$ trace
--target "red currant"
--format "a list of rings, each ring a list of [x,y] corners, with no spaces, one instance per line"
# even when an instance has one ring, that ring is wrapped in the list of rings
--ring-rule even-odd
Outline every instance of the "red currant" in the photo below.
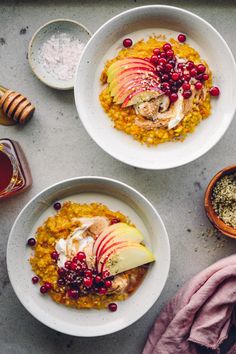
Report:
[[[177,101],[178,99],[178,94],[176,93],[171,93],[169,97],[171,102],[173,103]]]
[[[112,286],[112,282],[110,280],[106,280],[104,284],[106,288],[110,288]]]
[[[203,64],[199,64],[198,66],[197,64],[197,72],[201,74],[205,72],[206,68]]]
[[[55,210],[60,210],[61,208],[62,207],[60,202],[55,202],[53,206]]]
[[[39,277],[37,276],[33,276],[32,279],[32,283],[35,284],[39,282]]]
[[[179,74],[175,72],[172,74],[172,78],[175,82],[176,81],[179,79]]]
[[[55,251],[54,250],[51,254],[51,258],[55,260],[57,260],[59,256],[57,252]]]
[[[191,87],[189,83],[183,83],[182,87],[184,91],[186,90],[190,90],[190,86]]]
[[[101,294],[102,295],[107,293],[107,289],[105,287],[101,287],[100,289],[99,287],[99,294]]]
[[[64,265],[66,269],[70,269],[71,263],[73,262],[69,261],[66,261]]]
[[[214,97],[219,96],[220,92],[219,88],[217,87],[211,87],[210,90],[210,95],[212,96],[216,96]]]
[[[78,290],[70,289],[69,289],[67,294],[68,294],[69,297],[73,299],[78,299],[79,295],[79,294]]]
[[[61,276],[65,275],[66,271],[64,268],[58,268],[58,270],[57,271],[59,276]]]
[[[160,55],[158,57],[160,56],[160,58],[165,58],[165,60],[167,56],[165,52],[164,52],[160,53]]]
[[[63,278],[59,278],[57,282],[58,285],[61,286],[65,285],[65,280]]]
[[[167,62],[165,58],[161,58],[158,60],[158,64],[164,66]]]
[[[182,95],[185,99],[187,99],[191,97],[192,93],[192,91],[191,90],[187,90],[183,92]]]
[[[167,82],[169,79],[169,75],[167,74],[163,74],[161,78],[163,82]]]
[[[77,263],[73,262],[71,262],[70,267],[71,270],[76,270],[77,266]]]
[[[154,55],[156,55],[156,56],[160,54],[160,49],[159,48],[155,48],[153,51]]]
[[[190,71],[190,75],[193,77],[195,77],[197,74],[197,69],[196,68],[192,68]]]
[[[190,81],[191,77],[189,74],[185,74],[183,77],[184,80],[186,81]]]
[[[93,274],[92,271],[89,269],[85,271],[84,274],[86,277],[91,277],[91,279]]]
[[[189,70],[193,69],[195,65],[194,66],[194,62],[190,61],[188,61],[186,65],[187,69]]]
[[[203,80],[206,81],[209,79],[209,75],[207,74],[203,74]]]
[[[172,47],[170,43],[165,43],[162,48],[164,48],[162,49],[166,52],[171,49],[172,49]]]
[[[113,303],[111,303],[108,305],[108,309],[112,312],[115,312],[117,309],[117,304]]]
[[[181,33],[181,34],[178,35],[178,41],[182,43],[186,41],[186,36],[185,35]]]
[[[126,49],[127,48],[131,47],[133,43],[131,39],[129,38],[127,38],[123,40],[123,45]]]
[[[96,285],[97,284],[98,284],[102,282],[102,280],[101,276],[97,275],[95,278]]]
[[[44,294],[47,292],[47,289],[44,285],[40,287],[40,291],[43,295]]]
[[[47,290],[51,290],[52,288],[52,284],[49,282],[45,282],[44,285],[45,286]]]
[[[201,82],[200,83],[199,81],[195,83],[195,87],[197,90],[201,90],[203,86]]]
[[[172,69],[173,68],[171,64],[167,63],[165,67],[165,71],[168,72],[170,72]]]
[[[77,255],[77,259],[81,262],[85,261],[86,260],[86,256],[84,252],[78,252]]]
[[[172,58],[174,55],[174,51],[170,49],[170,50],[167,51],[166,54],[168,58]]]
[[[162,88],[163,90],[167,90],[171,87],[170,86],[168,82],[163,82],[162,84]]]
[[[32,247],[36,245],[36,241],[35,238],[29,238],[27,242],[28,245]]]
[[[196,80],[201,81],[203,78],[203,74],[200,74],[196,75]]]
[[[83,284],[88,288],[90,288],[92,286],[93,282],[92,277],[85,277],[83,280]]]
[[[152,55],[151,59],[150,60],[153,65],[157,65],[158,63],[158,57],[156,55]]]

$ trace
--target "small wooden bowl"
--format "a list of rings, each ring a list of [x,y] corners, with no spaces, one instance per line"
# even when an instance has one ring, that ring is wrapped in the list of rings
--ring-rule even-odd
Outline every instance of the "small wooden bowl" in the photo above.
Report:
[[[216,213],[213,208],[211,199],[212,193],[216,183],[221,178],[225,175],[235,173],[236,171],[236,165],[235,165],[224,168],[220,171],[213,177],[208,186],[205,193],[204,203],[207,216],[213,225],[215,227],[223,234],[232,238],[236,239],[236,229],[224,223],[225,222],[221,219],[219,217]]]

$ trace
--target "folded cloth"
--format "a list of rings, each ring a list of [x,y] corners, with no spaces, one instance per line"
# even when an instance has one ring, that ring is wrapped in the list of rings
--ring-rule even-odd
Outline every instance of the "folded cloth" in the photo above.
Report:
[[[143,354],[197,354],[206,352],[209,353],[220,353],[220,346],[225,339],[227,339],[231,327],[236,325],[236,255],[232,255],[217,262],[204,270],[195,276],[180,289],[174,297],[157,318],[143,350]],[[236,354],[236,341],[233,341],[234,345],[227,353],[232,354]]]

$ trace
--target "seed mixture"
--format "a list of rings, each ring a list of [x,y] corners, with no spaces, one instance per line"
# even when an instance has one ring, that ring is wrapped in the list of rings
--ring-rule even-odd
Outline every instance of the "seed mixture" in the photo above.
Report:
[[[205,228],[197,237],[198,239],[202,239],[204,242],[204,246],[203,246],[207,251],[209,254],[218,250],[225,247],[226,244],[228,240],[223,236],[222,235],[217,229],[213,228]],[[198,247],[196,247],[194,252],[198,252]]]
[[[216,184],[213,190],[212,195],[212,203],[214,210],[219,217],[228,225],[232,227],[236,228],[236,173],[231,174],[223,176]]]
[[[212,75],[206,63],[202,61],[198,52],[182,41],[186,40],[181,37],[178,41],[171,39],[168,44],[171,45],[171,51],[177,56],[184,58],[190,62],[198,65],[201,70],[200,66],[206,68],[207,73],[196,75],[202,79],[194,84],[197,91],[203,87],[203,81],[204,81],[205,93],[199,98],[192,97],[192,104],[191,108],[178,125],[171,129],[160,126],[152,128],[150,121],[145,122],[145,127],[142,123],[137,124],[137,115],[139,119],[140,117],[134,107],[130,106],[123,108],[119,105],[114,103],[108,85],[103,89],[99,97],[102,107],[114,123],[114,127],[130,135],[136,140],[149,146],[159,144],[170,141],[183,141],[189,133],[193,133],[196,127],[201,121],[209,116],[211,112],[210,95],[210,89],[212,96],[220,94],[218,88],[211,88],[212,80]],[[155,52],[167,44],[163,35],[161,38],[157,37],[150,37],[147,41],[141,40],[132,45],[132,42],[124,43],[126,48],[122,49],[114,59],[107,61],[101,76],[101,83],[106,86],[107,80],[107,72],[110,66],[117,61],[126,58],[138,57],[144,59],[149,58],[153,59]],[[162,89],[166,90],[172,103],[178,100],[178,95],[174,91],[169,93],[168,82],[162,82]],[[188,82],[182,84],[185,90],[182,94],[187,100],[192,94]],[[174,72],[172,75],[176,81],[178,73]],[[207,78],[205,82],[202,77],[205,75]],[[163,74],[163,80],[167,80],[164,76],[167,74]],[[162,58],[158,61],[165,60],[165,58]],[[193,67],[192,71],[197,69]],[[195,72],[191,74],[196,76]]]

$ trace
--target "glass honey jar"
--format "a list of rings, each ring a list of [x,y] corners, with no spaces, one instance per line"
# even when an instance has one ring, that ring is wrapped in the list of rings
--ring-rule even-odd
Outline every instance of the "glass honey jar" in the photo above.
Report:
[[[32,180],[30,170],[25,156],[18,142],[8,139],[0,139],[0,200],[14,195],[27,189],[32,184]]]

